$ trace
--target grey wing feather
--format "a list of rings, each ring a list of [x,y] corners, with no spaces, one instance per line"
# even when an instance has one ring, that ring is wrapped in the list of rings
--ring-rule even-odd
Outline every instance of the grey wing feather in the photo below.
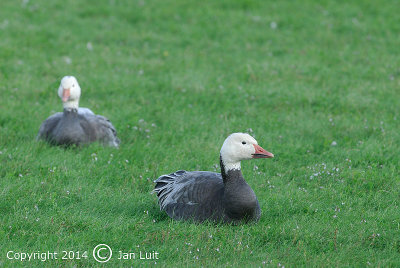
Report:
[[[115,128],[110,121],[105,117],[100,115],[96,115],[94,116],[87,116],[87,118],[95,125],[96,137],[97,135],[99,141],[106,145],[119,148],[120,141],[117,137],[117,132]]]
[[[62,112],[58,112],[58,113],[52,115],[45,120],[41,125],[36,140],[44,139],[46,140],[50,138],[50,135],[51,133],[57,125],[61,118],[62,118],[63,114]]]
[[[78,110],[78,114],[83,115],[96,115],[92,112],[94,111],[92,111],[88,108],[83,107],[79,107]]]
[[[223,188],[223,183],[219,173],[205,172],[200,171],[190,172],[181,170],[171,174],[161,176],[155,181],[156,185],[154,191],[157,195],[159,199],[160,209],[166,211],[169,216],[175,219],[188,219],[190,218],[201,221],[213,217],[215,212],[219,210],[217,200],[214,199],[217,191],[221,191]]]

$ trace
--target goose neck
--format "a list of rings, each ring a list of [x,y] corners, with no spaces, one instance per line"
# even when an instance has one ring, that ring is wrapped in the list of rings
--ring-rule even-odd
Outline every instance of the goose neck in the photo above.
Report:
[[[79,99],[77,100],[71,100],[64,102],[63,101],[63,105],[64,109],[78,109],[79,105]]]
[[[241,171],[241,167],[240,162],[231,163],[229,162],[225,162],[222,156],[220,156],[220,163],[221,173],[224,183],[225,184],[229,182],[231,183],[239,180],[243,180],[243,177]]]

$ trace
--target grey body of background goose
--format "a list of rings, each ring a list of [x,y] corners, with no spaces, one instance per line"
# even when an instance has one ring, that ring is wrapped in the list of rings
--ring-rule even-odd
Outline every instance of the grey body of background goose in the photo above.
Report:
[[[43,139],[54,145],[80,145],[98,141],[102,144],[107,146],[118,147],[120,142],[117,136],[116,130],[108,119],[100,115],[95,115],[89,108],[80,108],[78,107],[81,90],[75,77],[71,76],[67,76],[62,79],[58,92],[58,94],[63,101],[64,111],[56,113],[45,120],[40,127],[37,139]]]
[[[254,192],[244,179],[241,172],[240,161],[253,158],[270,158],[274,155],[266,151],[258,145],[256,140],[248,134],[242,133],[233,133],[225,141],[221,149],[220,156],[221,173],[217,173],[204,171],[187,171],[181,170],[171,174],[161,176],[155,181],[156,185],[154,190],[157,194],[159,201],[160,209],[165,211],[172,218],[178,220],[192,220],[200,222],[207,220],[217,222],[234,223],[252,221],[256,221],[260,218],[261,213],[258,201]]]

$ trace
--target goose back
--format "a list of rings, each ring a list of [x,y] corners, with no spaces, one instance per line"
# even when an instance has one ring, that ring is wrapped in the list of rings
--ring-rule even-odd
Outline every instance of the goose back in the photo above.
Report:
[[[116,136],[116,131],[114,127],[108,119],[102,116],[87,113],[81,114],[75,109],[64,109],[64,113],[57,113],[51,116],[43,122],[39,130],[38,139],[42,139],[47,141],[52,144],[59,145],[76,145],[78,146],[96,141],[96,140],[105,145],[116,147],[119,145],[119,140]]]
[[[200,222],[207,220],[218,222],[234,223],[251,220],[258,220],[260,216],[260,210],[258,202],[252,189],[244,182],[245,184],[230,183],[227,188],[224,184],[221,174],[207,171],[187,171],[181,170],[174,173],[161,176],[155,181],[156,185],[154,190],[159,198],[160,209],[165,211],[172,218],[178,220],[192,220]]]
[[[156,185],[154,190],[159,198],[160,209],[164,210],[172,218],[178,220],[188,220],[203,221],[208,219],[215,220],[220,220],[220,216],[223,215],[223,209],[220,197],[223,193],[223,184],[222,177],[217,173],[202,171],[195,171],[189,172],[182,170],[173,173],[161,176],[155,181]]]

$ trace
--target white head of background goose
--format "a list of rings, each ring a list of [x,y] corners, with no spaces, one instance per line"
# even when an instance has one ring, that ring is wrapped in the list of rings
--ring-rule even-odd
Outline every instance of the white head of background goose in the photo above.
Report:
[[[76,78],[73,76],[66,76],[62,78],[60,85],[58,89],[58,95],[62,100],[64,108],[71,109],[78,109],[79,107],[79,101],[81,93],[81,89]]]

